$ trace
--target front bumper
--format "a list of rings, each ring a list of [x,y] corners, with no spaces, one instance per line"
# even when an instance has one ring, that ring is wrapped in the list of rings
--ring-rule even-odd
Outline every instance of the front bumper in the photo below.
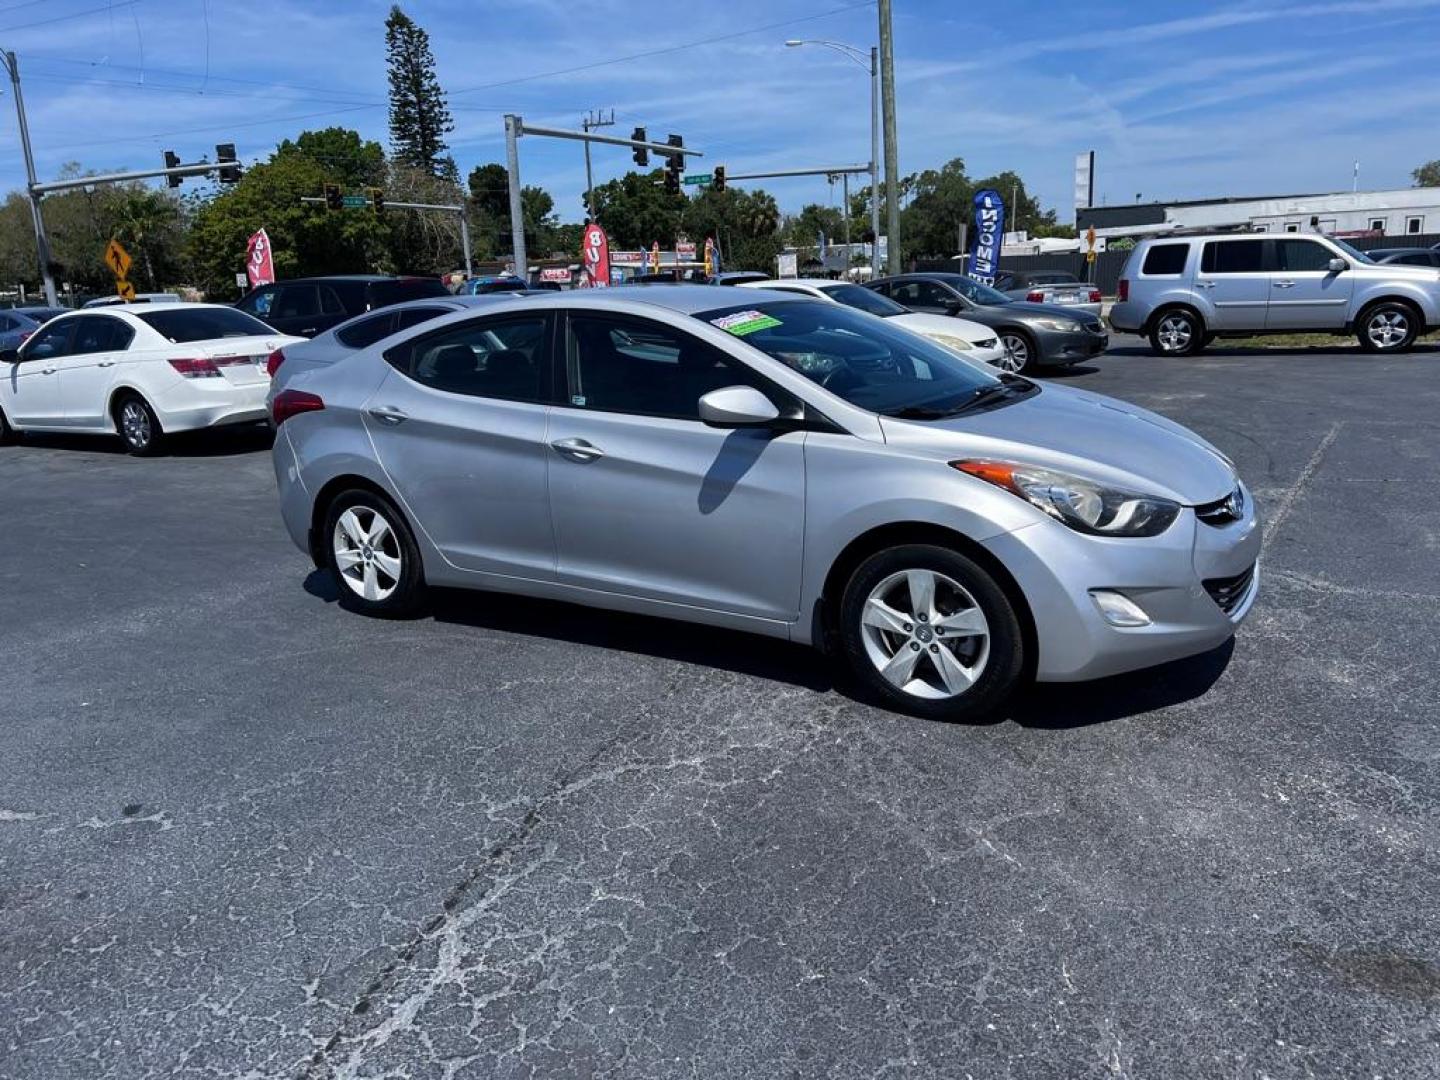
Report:
[[[1167,532],[1155,538],[1107,539],[1078,534],[1057,522],[1046,521],[988,540],[985,546],[1007,567],[1024,593],[1034,619],[1038,649],[1036,679],[1061,682],[1092,679],[1153,666],[1209,651],[1227,641],[1248,615],[1258,595],[1261,528],[1247,493],[1247,513],[1241,520],[1219,527],[1204,524],[1187,507]],[[1118,592],[1140,607],[1152,621],[1141,627],[1116,627],[1106,620],[1092,595],[1096,589]],[[1254,568],[1253,577],[1238,597],[1226,596],[1228,613],[1210,593],[1218,581],[1233,579]]]
[[[1069,366],[1089,359],[1102,353],[1108,348],[1109,338],[1103,327],[1097,331],[1084,330],[1069,332],[1042,330],[1034,331],[1041,366],[1056,367]]]

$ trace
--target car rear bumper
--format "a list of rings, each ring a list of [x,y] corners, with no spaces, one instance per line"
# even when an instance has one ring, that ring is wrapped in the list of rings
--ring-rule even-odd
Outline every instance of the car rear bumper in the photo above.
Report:
[[[1044,522],[988,540],[985,546],[1012,572],[1030,607],[1037,636],[1036,680],[1058,682],[1087,680],[1153,666],[1209,651],[1228,640],[1248,615],[1258,594],[1261,528],[1252,510],[1240,521],[1218,528],[1201,523],[1188,508],[1162,537],[1106,540],[1075,533],[1058,523]],[[1103,615],[1093,594],[1098,590],[1118,592],[1149,616],[1148,626],[1116,627]]]
[[[1145,320],[1145,313],[1137,303],[1128,302],[1118,302],[1112,306],[1108,319],[1111,329],[1120,333],[1139,333],[1143,332]]]
[[[267,418],[266,397],[269,387],[269,380],[243,385],[232,384],[220,379],[193,379],[161,395],[152,403],[164,431],[173,432],[199,429],[209,427],[262,421]]]

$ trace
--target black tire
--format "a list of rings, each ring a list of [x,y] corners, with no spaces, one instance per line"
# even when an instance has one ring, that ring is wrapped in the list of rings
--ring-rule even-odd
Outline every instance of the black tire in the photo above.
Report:
[[[867,558],[851,575],[840,601],[836,631],[840,657],[861,686],[887,707],[930,719],[961,721],[982,719],[1003,706],[1016,688],[1025,667],[1025,646],[1018,616],[1006,594],[987,571],[968,557],[946,547],[918,544],[888,548]],[[946,619],[978,607],[989,635],[985,640],[953,628],[948,639],[941,637],[944,626],[920,618],[908,581],[909,571],[939,575],[948,582],[935,580],[930,609]],[[882,600],[903,590],[910,598],[910,611],[900,602],[890,605],[890,611],[914,619],[892,629],[866,625],[866,612],[877,589]],[[950,681],[941,671],[948,666],[939,650],[944,649],[973,680],[967,688],[945,697]],[[905,689],[882,674],[879,664],[888,655],[893,662],[911,657]]]
[[[391,499],[367,489],[349,489],[334,497],[326,511],[322,535],[316,539],[325,563],[335,579],[341,606],[358,613],[385,618],[411,617],[425,606],[426,586],[419,551],[408,523]],[[340,542],[352,544],[357,560],[341,568]],[[378,543],[371,544],[378,519],[387,526]],[[364,540],[354,534],[357,527],[370,535]],[[342,520],[351,510],[355,512],[343,527]],[[390,560],[398,560],[398,574],[393,569]]]
[[[129,453],[135,456],[153,456],[159,453],[164,439],[164,432],[153,410],[139,393],[127,392],[117,397],[113,404],[113,417],[116,428]]]
[[[1019,373],[1032,373],[1040,366],[1039,352],[1033,337],[1025,331],[1012,327],[1001,329],[998,334],[1000,344],[1005,353],[1005,360],[994,365],[1004,370]]]
[[[1210,339],[1199,316],[1190,310],[1182,308],[1169,308],[1159,312],[1152,318],[1148,336],[1153,355],[1166,356],[1191,356],[1201,351]]]
[[[9,423],[7,418],[2,410],[0,410],[0,445],[11,445],[19,441],[19,433]]]
[[[1366,308],[1356,322],[1356,330],[1361,350],[1372,353],[1385,354],[1410,351],[1421,329],[1421,320],[1417,312],[1407,304],[1393,301],[1384,301]]]

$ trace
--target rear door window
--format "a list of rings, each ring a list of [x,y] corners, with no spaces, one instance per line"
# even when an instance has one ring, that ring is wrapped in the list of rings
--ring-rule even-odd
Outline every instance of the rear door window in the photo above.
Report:
[[[415,381],[433,389],[470,396],[525,402],[539,402],[545,399],[548,382],[548,317],[540,314],[474,320],[397,345],[384,354],[388,362]]]
[[[272,318],[305,318],[321,313],[319,290],[315,285],[288,285],[283,287],[270,312]]]
[[[71,351],[75,355],[121,351],[128,347],[134,335],[134,330],[118,318],[96,315],[79,316],[75,321],[77,325]]]
[[[1157,244],[1147,251],[1142,268],[1142,273],[1148,276],[1179,275],[1184,271],[1190,249],[1188,244]]]
[[[1226,240],[1206,242],[1202,256],[1202,271],[1211,274],[1257,273],[1264,271],[1264,240]]]
[[[451,309],[440,307],[408,308],[397,313],[396,319],[395,332],[399,332],[413,327],[450,313]]]
[[[368,347],[393,333],[394,313],[386,312],[379,315],[358,321],[336,332],[336,339],[350,348],[358,349]]]

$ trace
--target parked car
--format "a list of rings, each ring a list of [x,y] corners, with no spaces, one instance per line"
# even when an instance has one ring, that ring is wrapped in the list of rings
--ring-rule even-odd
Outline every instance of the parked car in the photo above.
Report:
[[[120,306],[131,304],[163,303],[170,304],[183,302],[183,298],[176,293],[137,293],[133,298],[128,300],[117,295],[92,298],[84,303],[81,307],[88,308]]]
[[[513,275],[490,275],[471,278],[464,282],[458,291],[458,295],[472,296],[493,293],[516,292],[525,292],[528,287],[525,281]]]
[[[267,372],[272,381],[271,396],[297,372],[331,364],[396,333],[453,312],[482,307],[500,297],[518,294],[503,293],[474,296],[455,295],[405,302],[354,318],[310,339],[299,339],[297,343],[275,351],[267,359]]]
[[[1109,321],[1115,330],[1146,335],[1157,355],[1193,355],[1216,337],[1305,331],[1358,335],[1362,350],[1389,353],[1408,350],[1421,332],[1440,321],[1440,274],[1433,268],[1376,263],[1368,256],[1333,236],[1255,234],[1202,235],[1144,239],[1126,261]]]
[[[769,275],[754,271],[726,271],[711,275],[705,280],[707,284],[725,286],[733,286],[749,282],[768,279]]]
[[[1073,273],[1061,271],[1002,271],[996,278],[993,287],[1014,300],[1076,308],[1099,317],[1102,311],[1102,292],[1092,284],[1082,281]]]
[[[238,309],[260,319],[281,332],[301,337],[312,337],[356,315],[409,300],[451,296],[450,292],[438,278],[373,275],[345,275],[340,276],[294,279],[256,287],[234,304]]]
[[[1366,250],[1365,254],[1378,264],[1388,265],[1392,264],[1431,267],[1440,267],[1440,251],[1433,248],[1385,248]]]
[[[273,351],[295,340],[226,305],[158,304],[67,313],[47,322],[17,350],[0,351],[0,437],[23,431],[118,433],[133,454],[155,453],[163,436],[177,431],[266,420],[266,360]]]
[[[933,717],[967,717],[997,710],[1025,676],[1062,682],[1113,674],[1209,650],[1229,640],[1255,600],[1261,534],[1252,498],[1223,454],[1178,424],[1118,400],[980,368],[915,333],[841,304],[774,292],[655,286],[502,299],[482,310],[452,313],[363,349],[344,363],[297,374],[274,399],[274,461],[282,516],[293,542],[334,575],[343,604],[361,613],[392,617],[418,610],[430,585],[492,590],[725,626],[834,650],[869,690],[890,705]]]
[[[32,335],[46,322],[70,309],[38,307],[18,307],[0,310],[0,350],[17,348]]]
[[[908,274],[874,280],[863,286],[887,296],[912,311],[961,317],[995,328],[1006,357],[1000,366],[1014,372],[1069,366],[1101,354],[1108,346],[1108,334],[1100,317],[1071,308],[1014,301],[1005,294],[961,274],[938,272]]]
[[[883,295],[855,284],[825,279],[784,278],[740,283],[743,288],[761,288],[837,302],[880,317],[893,319],[895,324],[921,334],[978,362],[1001,367],[1006,355],[992,329],[983,325],[952,317],[913,313]]]

